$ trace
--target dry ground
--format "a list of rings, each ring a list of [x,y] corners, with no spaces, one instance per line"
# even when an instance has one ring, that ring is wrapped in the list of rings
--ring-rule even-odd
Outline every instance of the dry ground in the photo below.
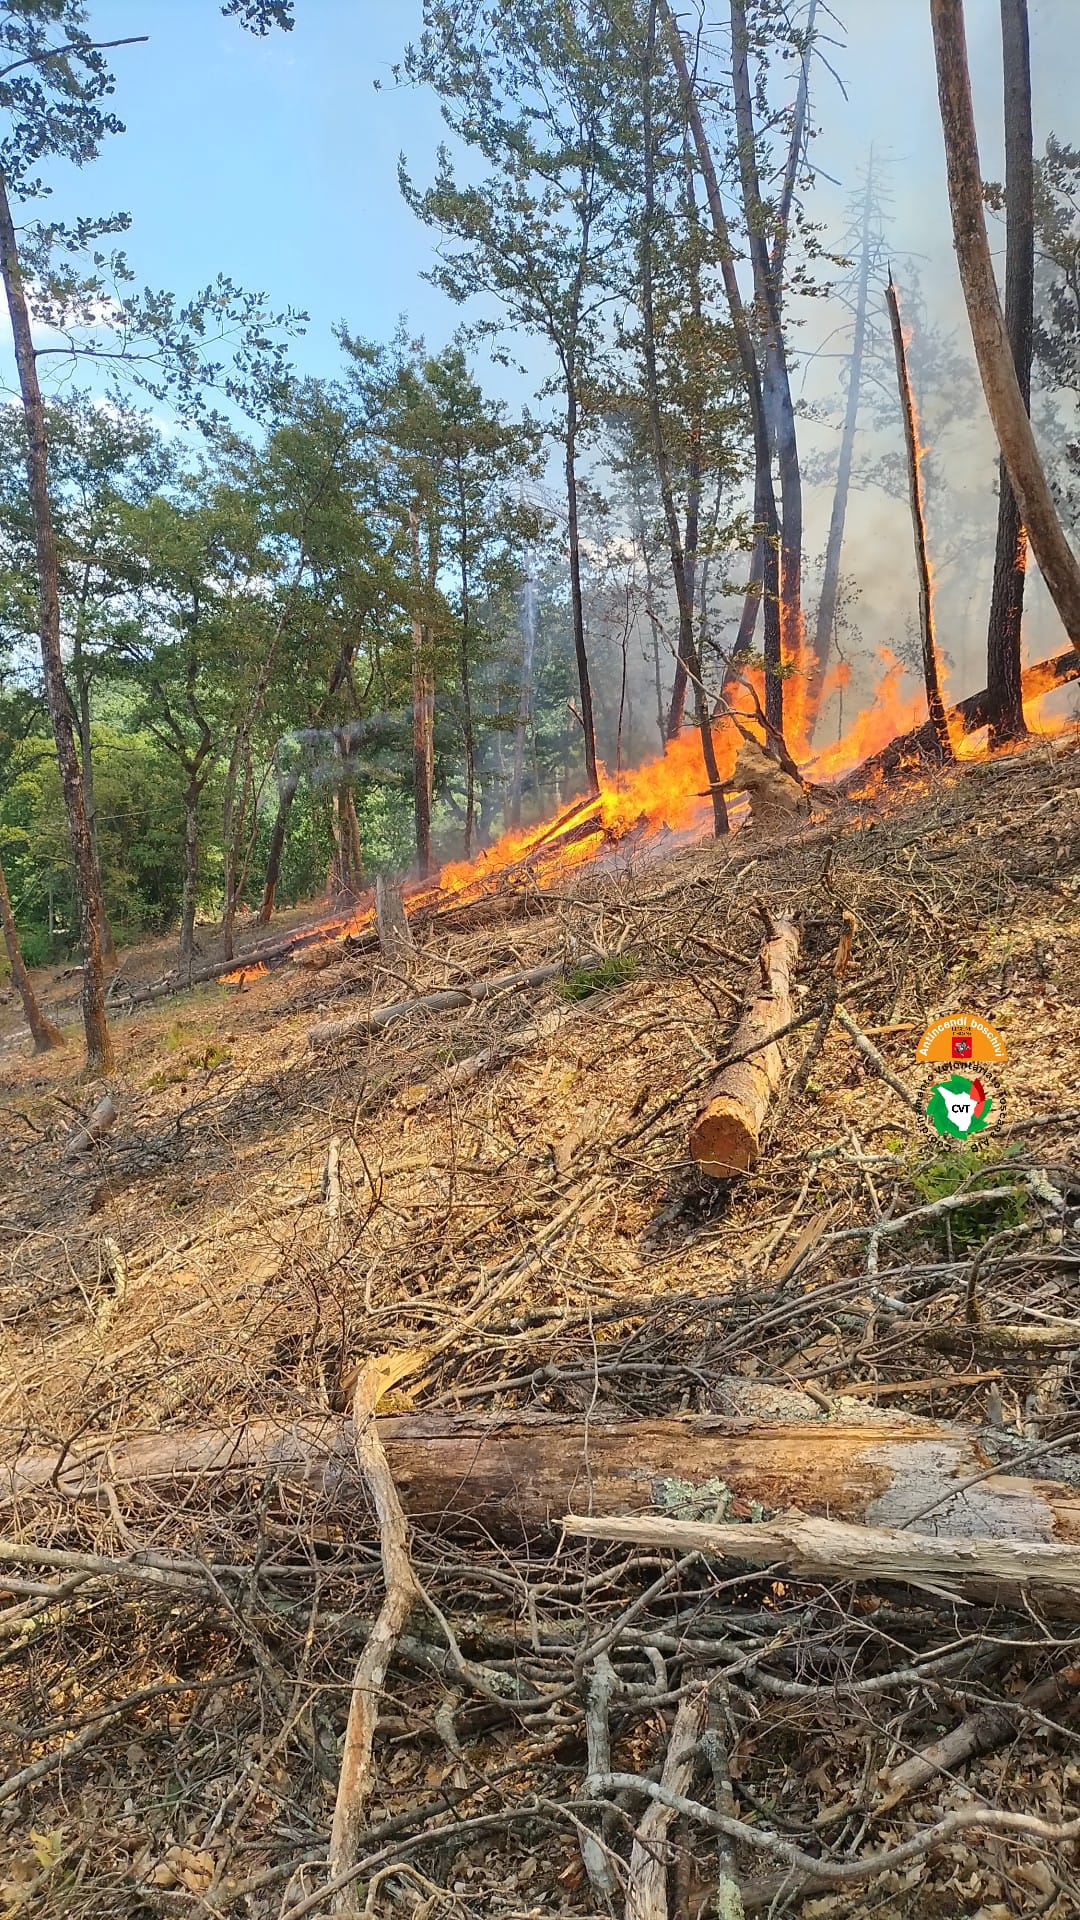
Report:
[[[661,862],[612,854],[542,896],[526,886],[447,933],[436,920],[401,967],[347,952],[321,973],[290,965],[237,989],[203,988],[116,1020],[120,1119],[95,1154],[65,1164],[62,1144],[93,1093],[77,1082],[78,1046],[44,1060],[0,1053],[0,1445],[8,1458],[28,1448],[106,1446],[118,1435],[341,1408],[345,1373],[363,1355],[438,1340],[494,1289],[498,1304],[443,1352],[412,1392],[421,1407],[771,1411],[818,1422],[852,1406],[938,1415],[994,1432],[1005,1455],[1043,1442],[1058,1477],[1080,1477],[1080,1401],[1070,1365],[993,1352],[963,1312],[975,1252],[985,1323],[1076,1316],[1080,1303],[1077,1023],[1080,1012],[1080,746],[1066,739],[832,814],[808,845],[701,845]],[[1009,1697],[1077,1658],[1066,1625],[909,1593],[798,1588],[610,1550],[568,1554],[417,1538],[414,1556],[467,1652],[506,1685],[472,1692],[423,1630],[392,1674],[381,1720],[363,1909],[440,1916],[600,1912],[579,1858],[590,1645],[638,1602],[614,1648],[624,1695],[613,1711],[616,1769],[646,1774],[660,1763],[679,1690],[709,1683],[740,1818],[836,1863],[884,1850],[971,1799],[1057,1821],[1076,1815],[1080,1754],[1068,1710],[1017,1712],[1009,1742],[891,1810],[883,1809],[882,1771],[984,1702]],[[106,1512],[49,1501],[5,1515],[5,1536],[77,1550],[196,1558],[221,1570],[195,1589],[85,1578],[57,1599],[13,1580],[0,1621],[0,1913],[35,1915],[300,1914],[319,1887],[350,1673],[380,1593],[375,1530],[362,1511],[347,1528],[283,1509],[271,1485],[203,1497],[198,1487],[112,1497]],[[942,1152],[834,1022],[803,1098],[783,1103],[757,1173],[734,1190],[702,1179],[687,1161],[687,1122],[732,1028],[759,929],[755,898],[803,914],[802,1005],[817,1005],[846,906],[859,927],[844,1003],[901,1079],[915,1085],[914,1044],[933,1015],[982,1010],[1007,1038],[1006,1118],[975,1160]],[[918,1917],[1074,1914],[1074,1846],[963,1831],[915,1860],[849,1891],[780,1885],[775,1854],[739,1850],[749,1910]],[[562,956],[580,999],[559,982],[453,1013],[418,1015],[324,1053],[305,1044],[313,1020]],[[882,1239],[877,1281],[849,1227],[904,1213],[1005,1162],[1029,1194],[1001,1217],[985,1205]],[[677,1828],[672,1912],[697,1913],[715,1877],[709,1835]],[[437,1075],[551,1013],[544,1039],[448,1094]],[[323,1172],[338,1141],[341,1217],[327,1214]],[[631,1801],[605,1828],[615,1856],[626,1856]],[[609,965],[587,982],[580,959],[599,952]],[[961,1335],[947,1355],[930,1336],[946,1325]],[[784,1043],[793,1070],[813,1028]],[[741,1652],[739,1680],[716,1680]]]

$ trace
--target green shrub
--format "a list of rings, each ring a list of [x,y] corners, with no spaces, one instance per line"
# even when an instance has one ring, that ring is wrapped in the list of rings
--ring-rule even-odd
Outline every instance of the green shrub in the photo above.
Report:
[[[970,1181],[972,1188],[972,1204],[958,1208],[948,1216],[927,1223],[927,1229],[941,1247],[947,1245],[946,1222],[948,1218],[954,1250],[962,1252],[978,1246],[993,1232],[1022,1223],[1027,1216],[1026,1196],[1016,1195],[1003,1200],[979,1201],[979,1183],[1002,1184],[1001,1175],[985,1172],[986,1153],[977,1146],[944,1154],[941,1158],[910,1170],[910,1183],[921,1200],[930,1203],[957,1193]],[[994,1155],[995,1160],[1007,1159],[1016,1149]]]
[[[625,952],[607,956],[599,962],[578,967],[569,972],[562,983],[562,993],[571,1001],[580,1001],[597,992],[616,988],[625,984],[635,976],[637,969],[636,954]]]

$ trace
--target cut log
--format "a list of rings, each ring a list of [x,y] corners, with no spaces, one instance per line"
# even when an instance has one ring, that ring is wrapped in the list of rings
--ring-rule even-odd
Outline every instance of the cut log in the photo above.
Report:
[[[482,1001],[501,993],[543,984],[562,972],[562,960],[530,969],[488,979],[481,979],[391,1004],[335,1021],[320,1022],[308,1031],[308,1044],[312,1049],[333,1045],[354,1036],[374,1033],[415,1012],[440,1012]]]
[[[787,1026],[793,1017],[791,991],[799,950],[799,925],[792,917],[779,918],[763,944],[748,977],[741,1018],[729,1050],[735,1055],[760,1049],[722,1069],[710,1088],[707,1102],[692,1124],[689,1149],[695,1162],[708,1174],[724,1179],[750,1171],[759,1157],[761,1129],[771,1101],[779,1087],[782,1071],[781,1051],[769,1036]]]
[[[415,943],[406,911],[401,887],[386,882],[383,876],[378,875],[375,886],[375,912],[380,950],[388,960],[395,961],[414,949]]]
[[[115,1124],[119,1111],[119,1105],[113,1090],[107,1090],[94,1108],[88,1119],[70,1135],[64,1147],[61,1158],[64,1162],[68,1162],[91,1150]]]
[[[983,1594],[999,1586],[1022,1591],[1080,1594],[1080,1544],[943,1534],[930,1536],[912,1530],[859,1526],[791,1510],[766,1523],[716,1524],[659,1517],[593,1520],[567,1516],[564,1531],[574,1536],[685,1553],[697,1551],[722,1559],[768,1567],[802,1579],[909,1583],[935,1592]]]
[[[874,1527],[913,1526],[976,1539],[1080,1543],[1080,1489],[996,1473],[974,1432],[931,1420],[884,1418],[872,1421],[768,1422],[713,1416],[628,1420],[594,1413],[588,1421],[539,1412],[482,1417],[434,1412],[380,1417],[379,1434],[404,1510],[414,1522],[483,1531],[516,1541],[560,1527],[567,1512],[595,1515],[744,1513],[755,1499],[767,1509],[799,1508]],[[276,1479],[285,1494],[317,1497],[326,1514],[348,1513],[365,1502],[351,1419],[330,1415],[287,1426],[269,1419],[231,1427],[77,1442],[64,1451],[22,1455],[0,1467],[0,1507],[108,1505],[109,1487],[160,1493],[197,1480],[199,1497],[218,1498],[229,1485]]]

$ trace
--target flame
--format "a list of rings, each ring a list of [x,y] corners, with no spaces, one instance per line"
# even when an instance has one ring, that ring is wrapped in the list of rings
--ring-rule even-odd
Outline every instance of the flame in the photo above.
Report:
[[[472,860],[449,861],[432,880],[407,884],[404,903],[410,916],[428,909],[477,900],[516,875],[528,875],[537,886],[547,887],[622,841],[634,848],[678,836],[703,836],[711,826],[711,802],[698,730],[688,727],[655,759],[621,775],[603,778],[599,795],[580,798],[553,821],[507,832]],[[800,755],[809,779],[824,784],[850,773],[897,737],[919,726],[926,718],[925,697],[904,686],[905,668],[885,646],[876,650],[881,673],[874,695],[840,739],[808,760]],[[1051,659],[1024,670],[1025,715],[1032,732],[1052,734],[1071,724],[1066,717],[1042,715],[1043,702],[1059,684]],[[373,896],[368,894],[349,911],[319,924],[318,938],[325,941],[368,932],[375,920]],[[730,781],[742,736],[731,719],[714,722],[714,746],[720,782]],[[965,759],[986,757],[985,734],[963,735],[958,720],[951,722],[958,755]],[[758,731],[752,697],[744,686],[726,689],[728,701]],[[268,970],[265,963],[240,963],[225,983],[242,986]],[[839,662],[824,682],[826,693],[849,683],[850,668]],[[880,774],[862,789],[863,797],[882,783]],[[760,673],[748,675],[760,700]]]

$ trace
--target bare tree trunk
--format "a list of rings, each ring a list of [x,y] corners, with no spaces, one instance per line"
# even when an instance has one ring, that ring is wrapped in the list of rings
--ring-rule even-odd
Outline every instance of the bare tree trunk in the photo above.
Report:
[[[470,674],[469,646],[471,635],[468,566],[468,516],[463,474],[459,455],[457,472],[459,509],[461,617],[461,630],[459,655],[462,710],[462,730],[466,761],[466,814],[464,836],[464,855],[467,860],[472,857],[475,825],[476,760]]]
[[[962,0],[931,0],[939,99],[947,163],[954,242],[979,371],[988,408],[1032,550],[1071,643],[1080,649],[1080,570],[1058,518],[1035,441],[1013,359],[988,244],[982,198],[982,183],[969,75]]]
[[[832,643],[840,574],[840,566],[854,454],[866,329],[871,256],[870,226],[873,207],[873,151],[871,147],[864,198],[859,272],[845,413],[816,622],[813,657],[809,667],[808,707],[812,716],[816,713]]]
[[[36,1053],[42,1053],[63,1046],[65,1041],[59,1030],[41,1011],[22,955],[2,862],[0,858],[0,921],[14,985],[19,994]]]
[[[772,477],[771,451],[757,354],[736,272],[730,234],[712,154],[687,60],[685,49],[668,0],[659,0],[659,7],[683,96],[683,104],[693,138],[720,253],[720,266],[746,388],[753,435],[755,470],[755,517],[761,530],[763,565],[764,656],[766,668],[766,712],[771,727],[782,735],[784,698],[781,676],[781,637],[778,556],[780,533]],[[758,596],[754,596],[753,611],[756,623]]]
[[[90,700],[90,682],[86,671],[82,640],[90,572],[88,562],[84,567],[82,584],[75,622],[72,665],[77,695],[76,717],[79,739],[79,756],[85,807],[93,851],[95,870],[101,892],[101,928],[103,952],[108,971],[114,970],[116,962],[115,942],[105,905],[97,821]]]
[[[697,562],[700,540],[700,520],[702,477],[702,407],[699,393],[695,393],[690,410],[690,435],[685,536],[683,543],[683,561],[688,600],[693,609],[696,595]],[[691,310],[699,337],[702,314],[702,300],[698,222],[692,168],[687,164],[686,199],[691,238],[688,272]],[[680,640],[666,734],[668,740],[676,739],[683,727],[689,663],[682,644],[682,625],[680,621]]]
[[[426,659],[426,632],[417,606],[412,622],[413,790],[417,871],[422,878],[429,874],[431,865],[431,811],[433,784],[433,739],[434,691],[432,678]],[[414,508],[410,515],[413,556],[414,587],[420,593],[421,575],[418,514]]]
[[[938,657],[934,624],[931,577],[928,558],[921,476],[921,458],[915,410],[895,287],[891,277],[886,294],[894,347],[903,422],[918,585],[920,626],[924,680],[929,714],[941,760],[952,760],[954,756],[940,684]]]
[[[641,251],[643,347],[653,448],[668,534],[680,621],[679,659],[684,663],[684,672],[693,679],[697,722],[713,809],[715,834],[718,838],[728,831],[729,822],[716,759],[708,703],[705,695],[694,627],[695,603],[672,485],[670,459],[665,442],[658,384],[653,289],[653,229],[655,205],[655,155],[652,118],[652,99],[655,63],[657,0],[650,0],[643,78],[644,211]]]
[[[599,783],[592,698],[584,624],[583,596],[581,583],[576,458],[579,414],[575,372],[571,366],[567,373],[566,440],[565,468],[568,511],[568,534],[573,636],[578,673],[581,708],[580,716],[584,739],[587,790],[591,794],[599,793]]]
[[[532,711],[533,679],[537,624],[537,599],[531,546],[526,546],[524,554],[523,578],[519,599],[522,652],[518,716],[515,730],[509,820],[514,829],[520,826],[523,775],[526,734]]]
[[[259,924],[268,924],[273,912],[289,817],[299,784],[299,772],[287,774],[279,787],[278,804],[269,846],[262,899],[258,915]]]
[[[14,225],[4,175],[0,171],[0,263],[10,320],[27,433],[27,472],[35,546],[39,608],[39,631],[47,702],[57,751],[61,786],[70,837],[79,910],[83,968],[82,1007],[89,1073],[104,1073],[112,1066],[112,1048],[105,1015],[105,970],[101,928],[101,894],[64,679],[61,640],[57,550],[48,479],[45,415]]]
[[[775,440],[781,492],[780,569],[780,626],[782,663],[799,666],[803,650],[803,628],[801,604],[801,569],[803,526],[802,490],[794,412],[782,329],[780,293],[768,247],[758,171],[748,53],[748,32],[744,0],[730,0],[733,88],[743,206],[757,303],[766,323],[763,398],[770,438]],[[805,688],[787,703],[790,709],[804,709]]]
[[[196,774],[189,774],[184,796],[184,851],[183,882],[179,947],[179,965],[190,976],[194,958],[194,933],[199,874],[198,810],[203,784]]]
[[[1004,77],[1006,235],[1005,322],[1020,392],[1026,408],[1030,409],[1035,250],[1033,140],[1027,0],[1000,0]],[[993,748],[1026,735],[1021,692],[1021,644],[1027,550],[1026,536],[1004,460],[999,463],[999,504],[993,583],[987,642],[987,681],[990,698],[990,744]]]

